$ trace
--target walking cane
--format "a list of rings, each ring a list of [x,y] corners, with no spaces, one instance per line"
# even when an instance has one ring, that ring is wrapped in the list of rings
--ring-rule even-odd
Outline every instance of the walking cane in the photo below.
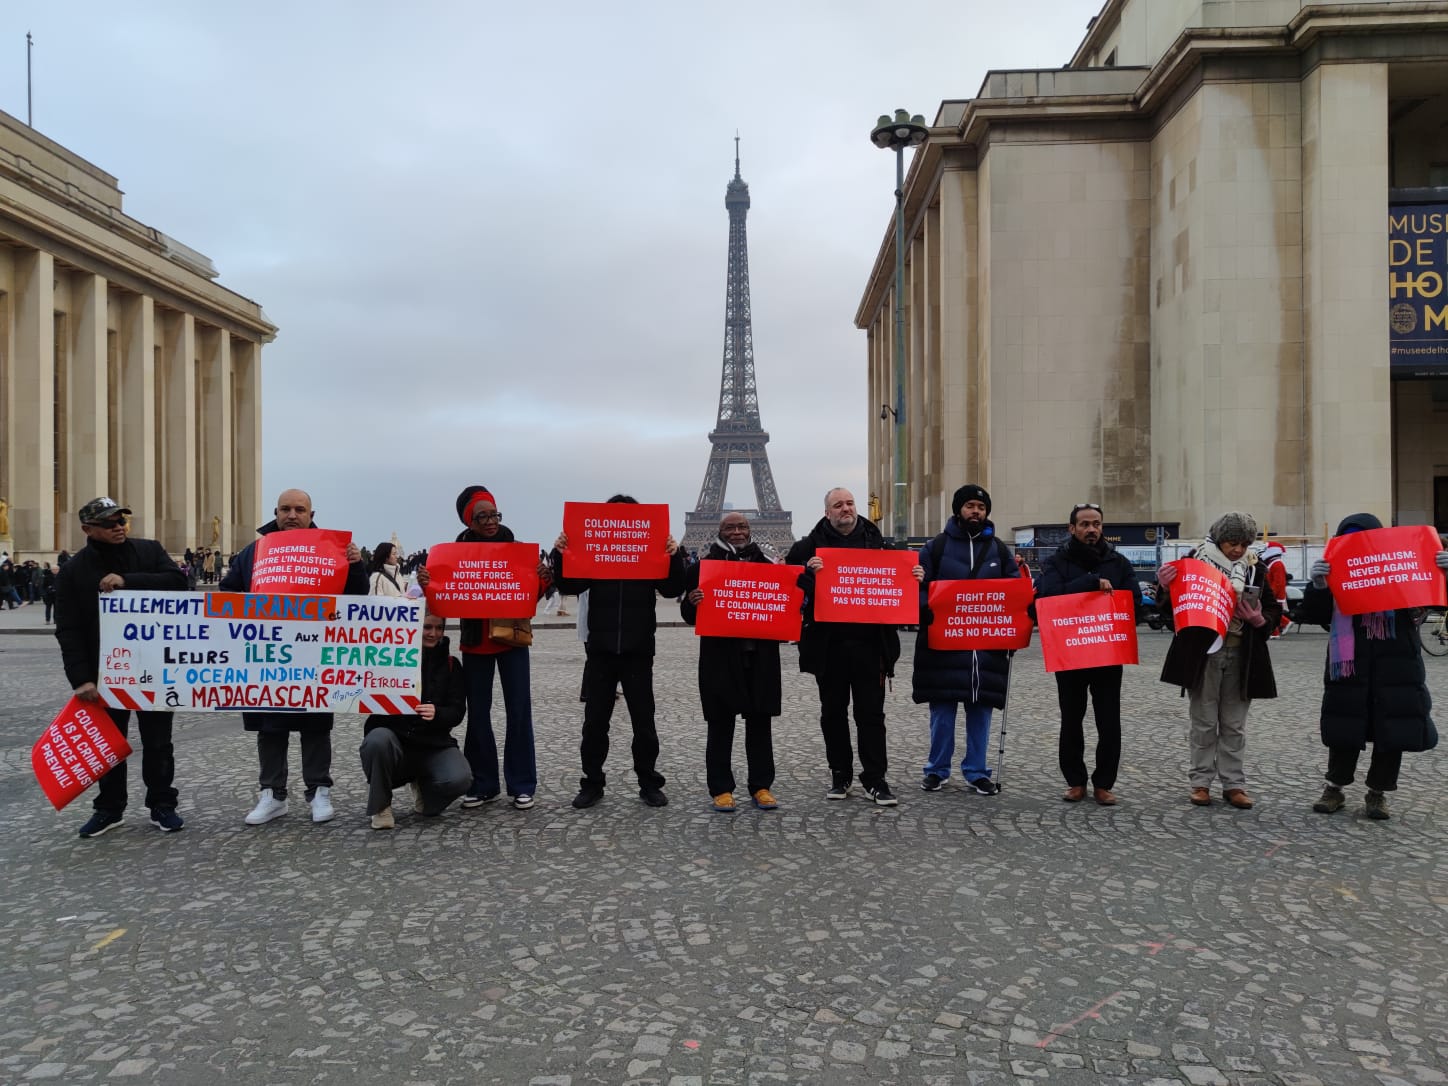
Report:
[[[1011,668],[1015,650],[1007,650],[1007,669],[1005,702],[1003,706],[998,738],[998,754],[994,777],[995,784],[998,791],[1003,790],[1003,772],[1007,723],[1008,715]]]

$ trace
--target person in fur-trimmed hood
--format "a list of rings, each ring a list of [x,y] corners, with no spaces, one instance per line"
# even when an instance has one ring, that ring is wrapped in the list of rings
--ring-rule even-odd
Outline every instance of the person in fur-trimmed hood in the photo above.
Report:
[[[1282,610],[1268,583],[1266,567],[1250,547],[1257,534],[1257,523],[1248,513],[1232,511],[1219,516],[1192,555],[1228,576],[1236,605],[1228,630],[1222,638],[1204,626],[1177,629],[1164,663],[1161,680],[1181,687],[1190,697],[1190,803],[1200,806],[1211,804],[1210,785],[1220,778],[1224,801],[1237,809],[1250,809],[1254,804],[1245,787],[1244,751],[1246,718],[1253,699],[1276,697],[1277,692],[1267,642],[1276,630]],[[1176,565],[1165,565],[1158,574],[1159,582],[1168,589],[1178,573]],[[1171,609],[1169,595],[1160,606]]]
[[[1365,812],[1369,818],[1382,820],[1390,817],[1384,794],[1397,788],[1403,753],[1432,750],[1439,740],[1431,715],[1432,701],[1427,685],[1419,632],[1421,609],[1405,609],[1348,616],[1339,611],[1328,583],[1330,564],[1320,558],[1310,568],[1311,580],[1300,606],[1301,621],[1328,628],[1329,638],[1320,720],[1321,740],[1329,749],[1325,788],[1312,810],[1330,815],[1345,805],[1344,787],[1353,781],[1360,753],[1369,742],[1374,748],[1366,778]],[[1346,516],[1337,528],[1336,536],[1383,527],[1377,517],[1366,512]],[[1448,551],[1438,551],[1437,568],[1448,573]]]

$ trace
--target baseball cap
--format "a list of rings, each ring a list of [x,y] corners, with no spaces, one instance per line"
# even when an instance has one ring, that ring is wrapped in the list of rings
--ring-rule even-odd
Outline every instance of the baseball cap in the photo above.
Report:
[[[112,520],[119,515],[129,515],[133,512],[128,508],[121,506],[110,497],[102,496],[93,499],[81,507],[78,514],[81,524],[98,525]]]

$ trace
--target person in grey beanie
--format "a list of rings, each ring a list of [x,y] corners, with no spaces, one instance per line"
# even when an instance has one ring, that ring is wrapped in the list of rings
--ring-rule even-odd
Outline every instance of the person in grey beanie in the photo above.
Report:
[[[1190,697],[1190,803],[1203,807],[1211,803],[1210,787],[1215,778],[1221,781],[1223,799],[1234,808],[1249,809],[1254,805],[1245,787],[1244,753],[1246,738],[1245,725],[1251,702],[1257,698],[1275,698],[1277,691],[1267,644],[1281,617],[1280,605],[1267,585],[1266,569],[1250,546],[1257,536],[1257,522],[1248,514],[1234,511],[1223,514],[1211,525],[1207,537],[1191,555],[1227,576],[1236,602],[1230,624],[1222,637],[1206,627],[1185,627],[1176,631],[1161,672],[1161,681],[1181,687]],[[1175,580],[1177,567],[1167,564],[1157,576],[1165,588]]]

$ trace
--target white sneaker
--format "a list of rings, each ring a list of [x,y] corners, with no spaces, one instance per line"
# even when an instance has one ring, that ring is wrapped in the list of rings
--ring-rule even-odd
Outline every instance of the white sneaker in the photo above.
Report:
[[[271,789],[263,789],[261,793],[258,803],[246,816],[244,821],[248,825],[261,825],[286,814],[288,809],[287,800],[275,798]]]
[[[311,811],[311,818],[314,823],[325,823],[335,818],[335,811],[330,799],[330,789],[325,786],[318,786],[310,803]]]

